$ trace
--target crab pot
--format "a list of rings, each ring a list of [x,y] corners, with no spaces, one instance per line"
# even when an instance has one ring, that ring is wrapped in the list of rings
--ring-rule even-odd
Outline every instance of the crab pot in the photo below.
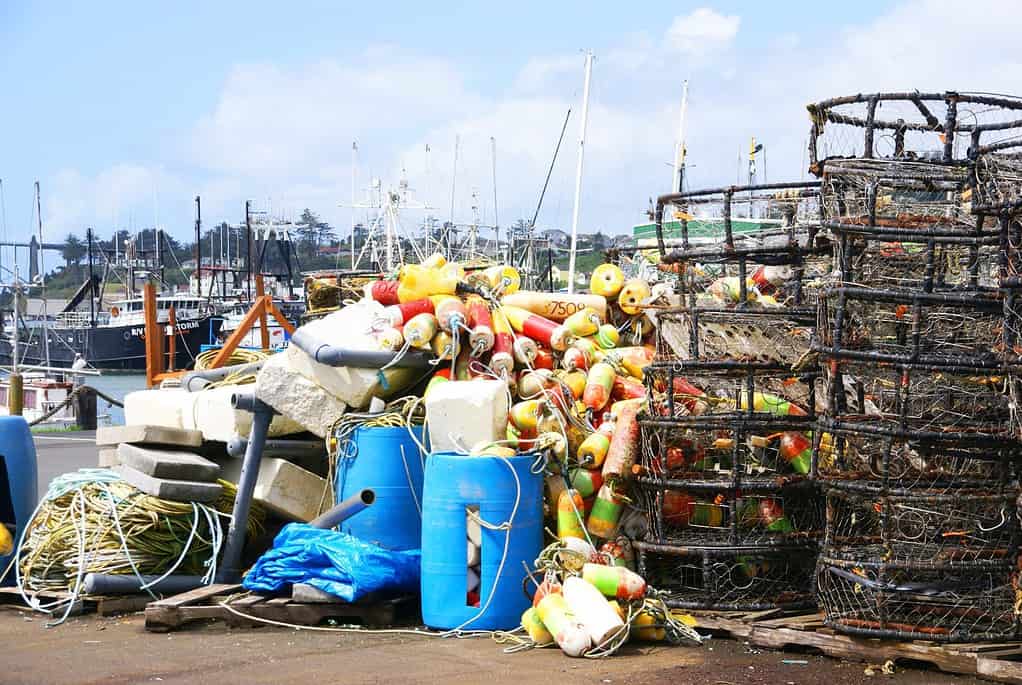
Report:
[[[872,289],[856,287],[837,287],[823,293],[818,313],[819,348],[832,352],[871,353],[860,357],[877,361],[985,367],[997,367],[1000,363],[1004,332],[1004,302],[1000,292],[985,290],[961,292],[930,293]]]
[[[771,308],[753,307],[728,309],[728,308],[696,307],[674,307],[657,314],[657,359],[663,361],[675,360],[757,362],[767,364],[792,365],[809,351],[815,325],[815,310],[810,308]]]
[[[836,272],[831,276],[840,285],[911,293],[928,292],[992,291],[997,288],[1001,257],[1000,234],[988,232],[969,235],[934,237],[915,229],[852,227],[843,226],[834,230],[834,261]],[[977,221],[987,225],[991,221],[980,217]]]
[[[647,390],[648,410],[654,418],[682,419],[690,421],[762,420],[800,418],[811,421],[815,413],[819,375],[816,371],[796,373],[784,364],[728,361],[714,362],[655,362],[644,368],[644,379]]]
[[[807,477],[811,473],[814,424],[803,417],[772,417],[761,419],[734,419],[717,421],[702,417],[690,420],[651,419],[644,417],[640,419],[641,443],[638,467],[639,475],[672,480],[697,481],[737,487],[754,484],[784,483]]]
[[[839,632],[874,638],[944,642],[1008,641],[1020,639],[1019,616],[1015,611],[1016,594],[1012,581],[1015,571],[1015,560],[991,559],[941,564],[887,562],[880,558],[848,560],[822,555],[818,563],[815,582],[819,604],[825,613],[825,624]]]
[[[816,539],[821,534],[823,519],[822,503],[816,484],[799,477],[752,480],[737,487],[730,483],[678,480],[644,476],[636,479],[633,490],[645,511],[647,522],[647,541],[662,544],[716,546],[767,545],[789,545]]]
[[[1016,216],[1022,208],[1022,147],[1017,140],[982,147],[977,153],[974,166],[974,186],[973,211],[991,214],[1005,213]]]
[[[919,236],[950,235],[977,235],[977,217],[971,213],[968,168],[964,165],[943,165],[920,160],[886,159],[831,159],[822,164],[821,208],[824,225],[836,231],[853,230],[859,227],[895,229]],[[996,226],[988,226],[988,232],[996,233]]]
[[[867,433],[891,435],[908,432],[917,438],[950,440],[959,437],[965,441],[980,439],[1009,437],[1008,421],[1011,415],[1010,396],[1005,390],[1003,373],[998,369],[912,364],[897,364],[842,358],[832,358],[825,362],[823,393],[827,404],[826,419],[843,427],[853,427]]]
[[[808,105],[811,123],[809,142],[810,169],[819,176],[837,158],[883,159],[947,165],[966,165],[977,152],[998,141],[1017,140],[1022,133],[1022,99],[965,92],[913,92],[862,93],[834,98]]]
[[[896,494],[863,492],[844,488],[839,484],[827,484],[826,489],[826,523],[824,548],[828,556],[853,561],[864,558],[871,558],[909,563],[942,565],[983,560],[1009,560],[1018,552],[1019,524],[1015,513],[1017,488],[1005,486],[995,490],[938,491],[916,490]]]
[[[1022,457],[1022,445],[1010,437],[992,437],[974,433],[919,437],[912,432],[894,429],[887,433],[860,429],[869,425],[850,428],[820,418],[819,440],[814,440],[814,473],[817,480],[838,486],[845,490],[858,490],[865,493],[911,493],[920,490],[931,493],[952,492],[964,489],[983,489],[996,490],[1015,480],[1016,465]]]
[[[813,571],[817,553],[814,546],[721,548],[663,545],[636,541],[638,571],[650,585],[660,591],[666,604],[671,608],[735,611],[754,611],[774,609],[806,609],[815,606],[812,588]]]

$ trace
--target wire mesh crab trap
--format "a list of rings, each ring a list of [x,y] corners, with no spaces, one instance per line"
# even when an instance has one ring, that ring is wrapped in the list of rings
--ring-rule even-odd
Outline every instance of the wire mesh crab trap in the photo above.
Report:
[[[973,186],[975,193],[973,200],[973,211],[986,214],[1000,214],[1005,213],[1015,215],[1022,209],[1022,140],[1015,138],[997,143],[981,147],[975,154]]]
[[[667,545],[638,541],[633,544],[636,549],[638,571],[671,608],[747,611],[775,609],[804,609],[816,606],[812,590],[814,566],[817,553],[814,546],[721,548]]]
[[[825,485],[826,506],[824,549],[829,557],[856,560],[865,558],[928,564],[938,564],[989,559],[1007,560],[1017,554],[1019,530],[1015,501],[1017,488],[1008,485],[988,490],[931,491],[921,489],[896,494],[864,492],[846,489],[839,484]]]
[[[867,637],[955,642],[1015,640],[1020,637],[1019,616],[1016,612],[1017,592],[1017,573],[1014,560],[992,559],[939,564],[898,563],[875,559],[866,561],[838,559],[825,554],[820,557],[816,573],[817,598],[825,613],[825,624],[838,631]]]
[[[813,471],[815,478],[826,484],[870,494],[883,493],[913,493],[920,490],[932,493],[953,492],[968,488],[1002,489],[1016,478],[1016,465],[1022,454],[1022,445],[1010,438],[998,438],[975,434],[922,438],[913,435],[911,431],[890,431],[887,435],[877,431],[833,426],[827,419],[821,419],[814,442]]]
[[[790,365],[797,361],[810,350],[815,323],[814,311],[810,310],[799,312],[783,309],[750,309],[746,310],[676,307],[657,312],[657,359],[663,361],[681,360],[754,362]]]
[[[664,544],[718,546],[765,545],[784,545],[816,539],[822,530],[823,518],[822,500],[815,484],[805,479],[779,477],[772,482],[765,482],[761,479],[743,483],[739,488],[731,484],[668,479],[652,476],[641,476],[634,481],[633,489],[645,507],[647,527],[646,541]]]
[[[921,93],[916,91],[860,94],[835,98],[808,105],[811,124],[809,143],[810,169],[819,174],[833,158],[893,159],[963,165],[986,147],[1018,139],[1022,134],[1022,99],[965,92]]]
[[[794,372],[786,365],[774,363],[742,362],[725,360],[713,362],[674,361],[670,362],[657,361],[645,367],[643,372],[649,413],[656,418],[688,419],[698,422],[744,419],[796,418],[810,421],[815,414],[818,372]]]
[[[1008,421],[1011,415],[1010,399],[1005,378],[999,369],[911,364],[887,364],[832,357],[825,365],[822,381],[826,406],[819,423],[825,427],[833,426],[853,429],[877,435],[907,435],[917,439],[962,440],[966,443],[974,439],[1009,438]]]
[[[832,354],[874,362],[941,364],[994,368],[1001,365],[1004,342],[1004,303],[1000,293],[987,291],[931,293],[896,291],[854,287],[837,287],[823,292],[818,312],[817,331],[821,348]]]
[[[658,198],[654,223],[661,264],[670,266],[678,276],[678,292],[684,296],[687,306],[728,307],[801,307],[814,304],[814,286],[830,269],[831,246],[828,236],[820,232],[818,181],[754,186],[736,186],[665,195]]]

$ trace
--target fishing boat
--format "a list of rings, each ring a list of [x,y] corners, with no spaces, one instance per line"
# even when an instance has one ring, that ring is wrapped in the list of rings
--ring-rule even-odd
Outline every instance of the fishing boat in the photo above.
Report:
[[[60,407],[53,415],[40,422],[44,425],[62,426],[75,423],[76,419],[73,403],[67,403],[68,397],[74,389],[73,383],[63,378],[50,377],[43,371],[31,371],[23,373],[23,409],[22,416],[30,423],[35,423],[57,408]],[[8,407],[10,384],[8,376],[0,379],[0,416],[9,415]]]

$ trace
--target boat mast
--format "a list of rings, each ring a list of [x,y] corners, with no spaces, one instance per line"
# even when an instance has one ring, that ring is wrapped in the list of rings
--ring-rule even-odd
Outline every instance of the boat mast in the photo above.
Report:
[[[46,366],[51,366],[49,342],[48,312],[45,281],[45,271],[44,250],[40,250],[39,255],[39,260],[41,291],[43,307],[43,324],[42,328],[45,344],[44,348],[45,352]],[[37,180],[35,183],[35,191],[36,207],[38,227],[38,238],[41,247],[43,241],[43,229],[41,217],[41,199],[40,184]]]
[[[492,177],[493,193],[493,202],[495,241],[495,255],[499,255],[500,250],[499,239],[500,234],[497,201],[496,158],[496,146],[495,137],[491,136],[490,140],[491,144]]]
[[[680,112],[679,116],[677,137],[675,147],[674,162],[671,186],[672,192],[683,192],[686,153],[685,138],[685,131],[687,110],[688,92],[688,80],[683,81],[683,91]]]
[[[569,258],[569,267],[567,293],[574,293],[575,270],[577,247],[577,236],[581,195],[585,137],[586,133],[589,101],[593,55],[591,51],[586,51],[585,74],[579,144],[579,149],[577,165],[571,235],[571,244]]]
[[[355,241],[356,229],[355,202],[357,175],[357,158],[358,150],[357,141],[352,141],[352,168],[351,191],[351,237],[350,252],[351,258],[350,267],[353,272],[356,264]]]
[[[94,329],[96,325],[95,306],[95,293],[93,263],[93,231],[92,227],[87,227],[87,248],[89,291],[90,317],[90,327]]]

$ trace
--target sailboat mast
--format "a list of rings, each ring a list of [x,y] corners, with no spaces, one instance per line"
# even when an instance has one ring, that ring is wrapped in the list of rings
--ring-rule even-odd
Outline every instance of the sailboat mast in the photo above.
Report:
[[[577,236],[581,196],[585,138],[587,125],[593,55],[591,51],[586,52],[584,89],[579,142],[579,149],[577,165],[571,235],[571,245],[569,259],[569,268],[567,289],[569,294],[574,292],[576,255],[577,251]]]
[[[683,91],[678,124],[677,141],[675,146],[674,163],[671,189],[675,192],[683,192],[686,150],[685,143],[685,132],[687,111],[688,91],[688,80],[683,81]]]
[[[42,331],[43,331],[46,365],[51,366],[49,342],[48,312],[45,282],[45,262],[44,257],[45,251],[40,249],[39,254],[39,261],[41,290],[43,307],[43,318]],[[35,183],[35,194],[38,229],[38,237],[41,248],[43,243],[43,229],[41,217],[41,199],[40,184],[38,180]]]

